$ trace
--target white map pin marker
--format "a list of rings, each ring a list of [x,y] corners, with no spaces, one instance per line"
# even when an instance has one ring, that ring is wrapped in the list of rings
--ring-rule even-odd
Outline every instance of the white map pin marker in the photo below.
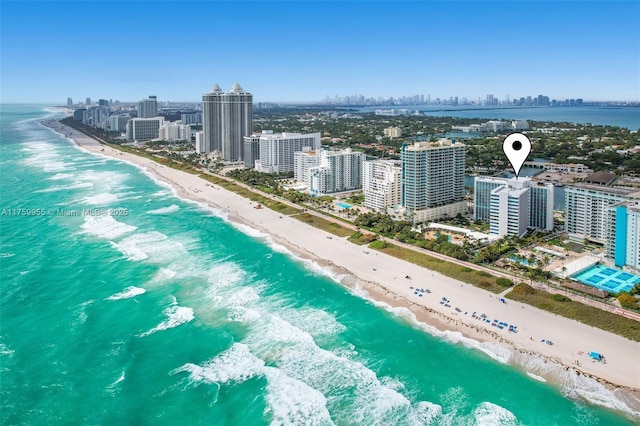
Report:
[[[503,151],[513,168],[517,179],[521,168],[531,151],[531,142],[526,136],[520,133],[512,133],[506,137],[503,143]]]

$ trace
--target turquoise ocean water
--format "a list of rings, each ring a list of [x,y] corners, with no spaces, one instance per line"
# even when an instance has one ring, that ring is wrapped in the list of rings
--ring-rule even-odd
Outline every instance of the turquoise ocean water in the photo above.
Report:
[[[535,375],[555,375],[560,386],[541,382],[495,358],[509,356],[507,349],[477,350],[451,333],[427,333],[399,311],[394,313],[339,285],[328,271],[296,258],[255,231],[227,223],[222,213],[177,198],[170,189],[129,164],[84,153],[62,137],[39,125],[36,118],[61,116],[40,106],[1,106],[0,181],[2,209],[30,209],[30,216],[2,213],[1,224],[0,391],[2,424],[211,424],[215,425],[308,424],[447,424],[606,425],[631,424],[623,404],[601,386],[534,357],[522,361]],[[116,216],[83,213],[83,209],[115,209]]]

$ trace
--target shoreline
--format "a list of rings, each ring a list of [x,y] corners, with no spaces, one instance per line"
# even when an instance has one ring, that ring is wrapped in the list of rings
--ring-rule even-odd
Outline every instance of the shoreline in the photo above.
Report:
[[[595,382],[584,384],[594,386],[599,383],[611,393],[603,398],[593,398],[576,391],[574,397],[640,418],[640,371],[636,368],[640,350],[640,343],[510,300],[506,304],[499,301],[499,296],[374,250],[369,251],[346,240],[269,209],[254,209],[255,203],[196,176],[158,163],[152,160],[102,145],[92,138],[53,120],[40,120],[42,124],[72,141],[84,151],[126,161],[173,188],[177,197],[224,211],[228,214],[227,221],[233,224],[246,226],[265,234],[262,238],[283,246],[297,258],[312,262],[333,272],[333,278],[355,294],[400,317],[411,325],[448,341],[481,351],[499,362],[511,365],[529,375],[534,380],[542,379],[570,394],[582,379],[591,378]],[[518,326],[518,334],[499,329],[472,317],[472,311]],[[592,350],[604,353],[608,362],[604,364],[589,360],[587,353]],[[410,287],[431,289],[420,297]],[[449,300],[450,308],[439,303],[444,296]],[[542,344],[541,339],[554,341],[554,345]]]

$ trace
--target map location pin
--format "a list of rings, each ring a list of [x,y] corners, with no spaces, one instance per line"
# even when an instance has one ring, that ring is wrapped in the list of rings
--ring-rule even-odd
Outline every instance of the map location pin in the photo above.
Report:
[[[518,133],[512,133],[506,137],[503,143],[503,151],[513,168],[517,179],[521,168],[531,151],[531,142],[524,134]]]

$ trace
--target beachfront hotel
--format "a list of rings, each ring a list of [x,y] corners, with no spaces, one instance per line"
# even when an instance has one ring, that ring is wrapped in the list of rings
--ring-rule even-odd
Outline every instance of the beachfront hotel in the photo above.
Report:
[[[212,90],[202,96],[203,110],[203,127],[205,143],[205,153],[219,151],[223,159],[227,161],[241,161],[244,156],[244,137],[251,135],[253,124],[253,115],[252,94],[246,91],[236,82],[228,92],[224,93],[217,83]]]
[[[535,182],[529,177],[510,178],[488,177],[475,177],[474,182],[474,219],[489,222],[490,228],[490,234],[501,236],[508,235],[523,236],[529,228],[547,231],[553,230],[553,211],[554,189],[553,185],[549,183]]]
[[[386,212],[388,208],[398,206],[401,202],[401,184],[402,168],[400,160],[392,160],[376,159],[378,160],[364,161],[363,166],[363,177],[362,181],[363,193],[365,197],[364,205],[368,208],[379,211]]]
[[[315,151],[320,149],[321,145],[321,132],[307,134],[297,133],[281,133],[275,134],[271,131],[267,130],[258,135],[252,135],[244,138],[245,151],[247,147],[255,148],[257,138],[258,152],[258,158],[254,160],[256,170],[266,173],[283,173],[294,172],[294,153],[302,151]]]
[[[144,99],[138,102],[137,110],[138,118],[152,118],[158,116],[158,111],[157,96],[149,96],[148,99]]]
[[[294,154],[294,176],[297,181],[305,183],[311,195],[318,195],[356,190],[362,187],[362,171],[365,154],[348,148],[343,150],[301,151]]]
[[[126,125],[126,129],[127,139],[131,141],[141,141],[154,140],[159,138],[160,127],[164,125],[164,117],[154,117],[152,118],[134,118],[128,121]]]
[[[404,215],[408,216],[416,223],[450,217],[466,213],[467,207],[464,199],[465,145],[445,138],[435,142],[417,142],[413,144],[403,144],[401,158],[402,169],[401,188],[401,202]]]

